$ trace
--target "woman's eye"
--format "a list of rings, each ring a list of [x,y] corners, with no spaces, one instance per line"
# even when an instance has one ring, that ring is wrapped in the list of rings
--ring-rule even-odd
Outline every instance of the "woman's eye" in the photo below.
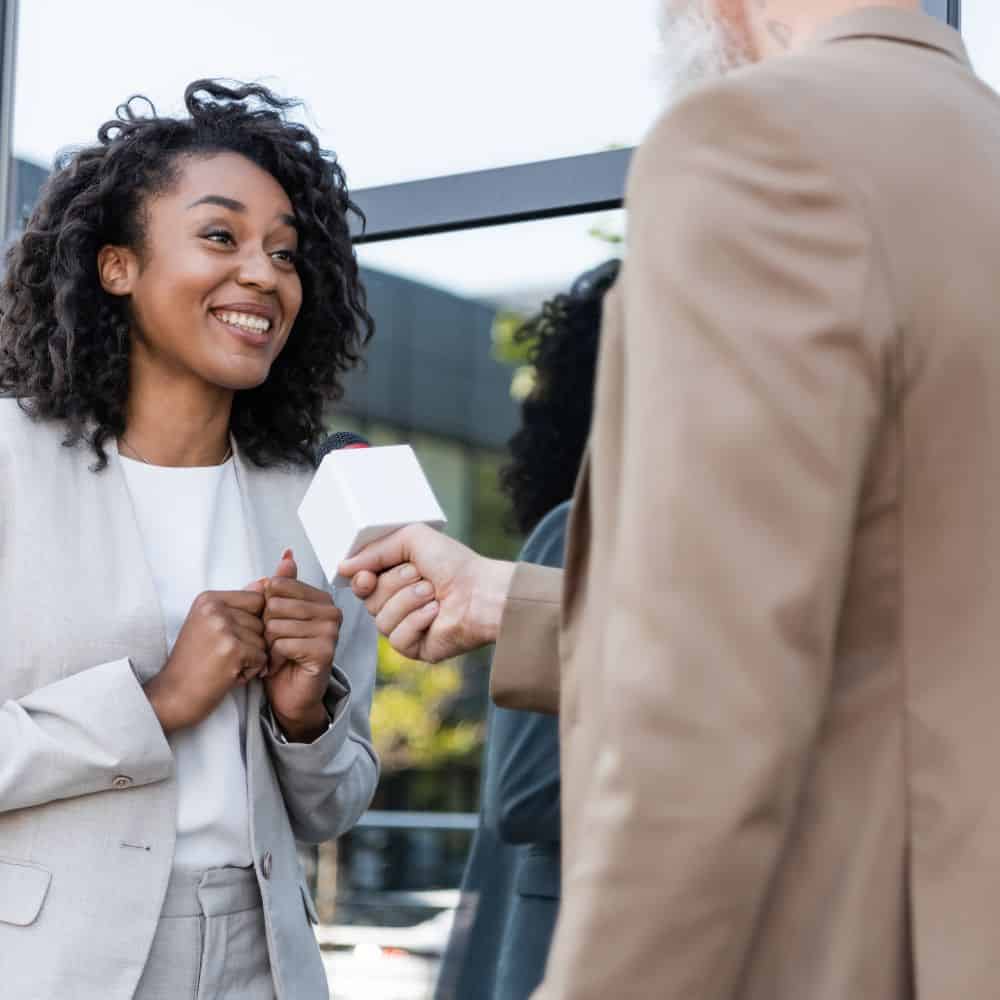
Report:
[[[228,231],[222,230],[213,230],[204,234],[204,238],[210,241],[225,244],[230,244],[234,242],[232,235]]]
[[[271,253],[272,258],[281,262],[294,265],[297,261],[297,255],[295,251],[289,250],[278,250]]]

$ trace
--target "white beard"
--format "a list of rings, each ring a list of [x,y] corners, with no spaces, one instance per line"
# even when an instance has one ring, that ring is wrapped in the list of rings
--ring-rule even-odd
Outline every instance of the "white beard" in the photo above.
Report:
[[[662,47],[659,74],[663,79],[668,100],[674,101],[698,85],[717,79],[730,71],[751,61],[747,45],[711,9],[712,0],[661,0],[660,29]]]

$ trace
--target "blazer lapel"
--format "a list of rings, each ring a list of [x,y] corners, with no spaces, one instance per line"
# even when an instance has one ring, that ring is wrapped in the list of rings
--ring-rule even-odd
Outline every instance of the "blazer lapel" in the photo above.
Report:
[[[249,554],[254,579],[258,579],[270,573],[274,568],[269,561],[274,546],[267,530],[268,518],[257,518],[256,513],[265,509],[262,484],[257,469],[244,458],[235,438],[231,436],[230,442],[237,475],[244,518],[248,539]],[[263,700],[263,684],[254,680],[247,688],[247,743],[246,750],[248,767],[256,752],[263,750],[259,727],[250,723],[259,716]]]

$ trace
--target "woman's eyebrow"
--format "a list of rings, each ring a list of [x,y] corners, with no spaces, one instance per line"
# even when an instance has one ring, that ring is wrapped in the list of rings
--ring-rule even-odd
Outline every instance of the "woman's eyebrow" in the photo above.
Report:
[[[202,197],[188,205],[188,210],[203,204],[216,205],[238,213],[244,213],[248,210],[245,204],[235,199],[220,195],[210,194]],[[281,223],[292,228],[297,228],[297,222],[294,215],[287,213],[280,213],[277,217]]]
[[[247,209],[245,204],[237,200],[220,195],[211,194],[201,197],[187,206],[190,209],[203,204],[210,204],[217,205],[235,212],[245,213]]]

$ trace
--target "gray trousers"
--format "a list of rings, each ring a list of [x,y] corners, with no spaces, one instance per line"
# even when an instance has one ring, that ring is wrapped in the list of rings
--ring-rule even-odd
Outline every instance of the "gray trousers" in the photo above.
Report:
[[[204,870],[174,869],[148,959],[134,996],[135,1000],[274,1000],[275,994],[271,977],[261,897],[253,868],[220,868]]]

